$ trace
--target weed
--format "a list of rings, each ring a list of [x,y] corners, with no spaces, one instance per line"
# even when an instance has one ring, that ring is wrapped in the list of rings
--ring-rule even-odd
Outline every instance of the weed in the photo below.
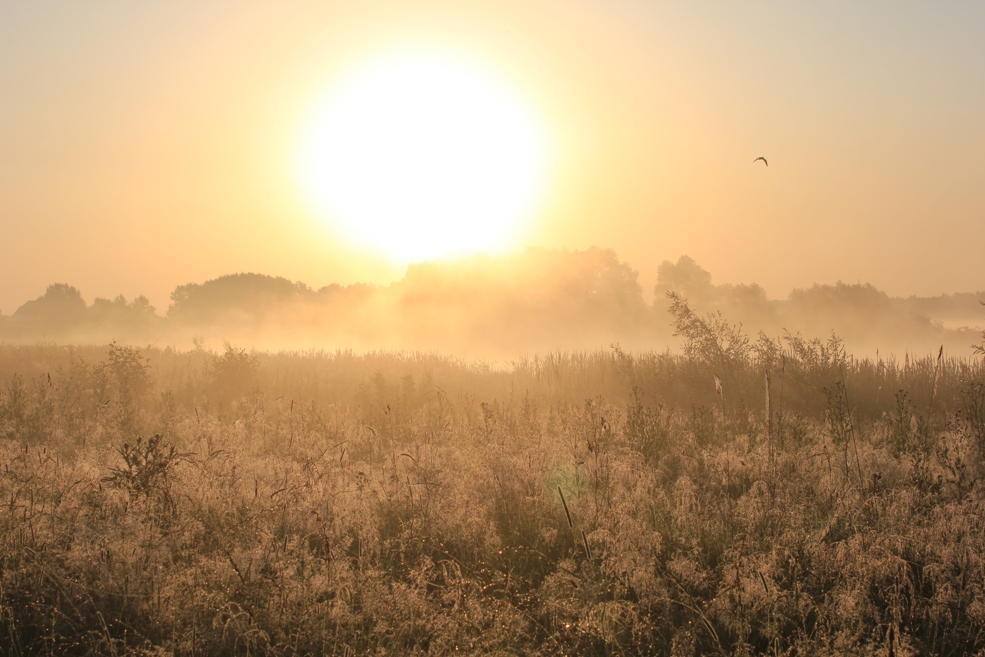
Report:
[[[425,354],[263,354],[229,348],[224,354],[112,348],[38,349],[0,348],[7,375],[0,389],[0,654],[452,654],[868,654],[885,650],[890,627],[897,653],[974,654],[984,650],[985,498],[982,485],[985,409],[982,362],[957,360],[855,361],[833,340],[762,340],[748,349],[730,347],[714,322],[686,325],[719,346],[691,354],[555,353],[496,369]],[[126,423],[157,429],[150,437],[119,436]],[[216,373],[237,371],[250,383],[237,388]],[[720,375],[726,412],[713,382]],[[121,395],[131,420],[121,420]]]

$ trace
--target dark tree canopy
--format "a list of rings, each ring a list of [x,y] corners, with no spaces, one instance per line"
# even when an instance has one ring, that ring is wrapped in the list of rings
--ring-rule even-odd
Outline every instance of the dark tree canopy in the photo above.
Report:
[[[248,315],[260,316],[279,305],[291,302],[310,299],[315,294],[308,286],[301,282],[296,283],[284,278],[252,273],[242,273],[222,277],[199,284],[191,283],[177,287],[171,295],[171,302],[167,315],[171,318],[194,322],[204,322],[214,320],[231,312],[244,313]]]
[[[50,284],[44,295],[34,300],[27,302],[14,312],[12,319],[19,322],[29,322],[40,328],[51,330],[58,330],[71,327],[81,321],[86,311],[86,304],[77,288],[63,283]]]

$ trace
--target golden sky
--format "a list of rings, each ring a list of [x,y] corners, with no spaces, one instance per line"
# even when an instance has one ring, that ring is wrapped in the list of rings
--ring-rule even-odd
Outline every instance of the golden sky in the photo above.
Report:
[[[689,254],[721,283],[759,282],[773,298],[816,282],[865,281],[898,296],[985,289],[985,47],[985,4],[920,2],[716,3],[625,1],[232,2],[196,1],[149,2],[0,2],[0,312],[6,315],[56,281],[79,286],[85,298],[146,295],[163,312],[174,286],[247,271],[283,276],[318,287],[333,282],[387,282],[403,275],[404,265],[354,247],[314,214],[302,198],[295,163],[304,118],[334,84],[361,62],[400,48],[436,48],[492,70],[547,126],[554,152],[545,190],[515,244],[574,249],[609,247],[640,272],[644,290],[652,290],[659,262]],[[767,156],[769,168],[752,159]]]

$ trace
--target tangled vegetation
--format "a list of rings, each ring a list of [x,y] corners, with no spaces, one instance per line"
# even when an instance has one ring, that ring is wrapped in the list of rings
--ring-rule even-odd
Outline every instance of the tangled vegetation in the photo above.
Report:
[[[945,357],[855,360],[834,340],[748,338],[719,317],[698,317],[678,298],[673,308],[681,353],[547,353],[495,367],[426,354],[252,353],[227,345],[223,352],[44,346],[0,348],[0,652],[6,655],[255,655],[472,654],[617,655],[773,654],[781,655],[970,654],[985,650],[985,370],[980,360]]]

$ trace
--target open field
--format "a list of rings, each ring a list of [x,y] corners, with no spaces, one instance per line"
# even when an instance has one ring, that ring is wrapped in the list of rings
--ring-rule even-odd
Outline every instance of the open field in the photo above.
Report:
[[[985,657],[985,128],[985,2],[566,2],[562,0],[293,2],[198,0],[191,2],[0,2],[0,657],[298,657],[386,655]]]
[[[702,324],[690,331],[681,354],[552,353],[495,368],[427,354],[269,353],[145,350],[123,347],[1,347],[0,641],[4,654],[504,654],[884,654],[967,654],[985,649],[985,493],[985,371],[980,360],[948,358],[878,362],[854,360],[834,342],[729,342],[725,330]]]

